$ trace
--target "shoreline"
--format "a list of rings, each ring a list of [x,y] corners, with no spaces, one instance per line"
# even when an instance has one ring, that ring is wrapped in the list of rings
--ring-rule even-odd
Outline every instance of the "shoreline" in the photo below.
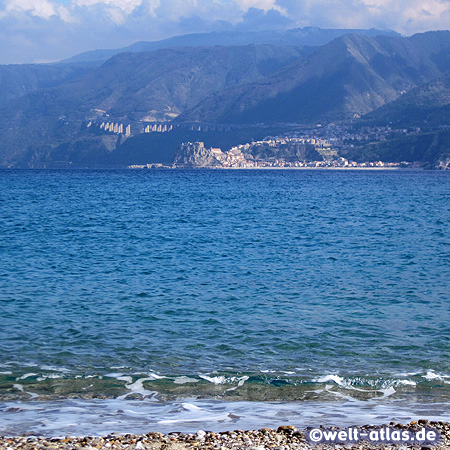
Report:
[[[369,425],[346,428],[336,428],[298,429],[290,425],[282,425],[276,429],[264,428],[257,430],[239,430],[216,432],[199,430],[192,434],[174,432],[167,434],[152,431],[146,434],[137,435],[129,434],[120,435],[112,434],[100,437],[91,436],[46,438],[33,436],[7,437],[0,437],[0,449],[14,450],[19,449],[29,450],[44,449],[65,450],[84,449],[91,450],[96,449],[121,450],[125,449],[148,450],[182,450],[186,449],[209,450],[261,450],[268,449],[283,450],[334,449],[338,448],[366,450],[385,449],[420,449],[425,450],[450,448],[450,422],[431,422],[427,420],[418,420],[408,424],[394,423],[376,426]],[[339,431],[351,434],[348,441],[337,438],[329,442],[314,442],[311,437],[315,431],[322,435],[330,432],[337,436]],[[422,436],[425,430],[429,436],[436,435],[435,439],[430,441],[404,442],[397,437],[407,432],[409,436]],[[360,434],[372,436],[370,438],[354,438]],[[389,436],[388,440],[380,437]]]
[[[242,170],[315,170],[323,170],[327,171],[331,170],[342,171],[384,171],[382,170],[391,171],[421,171],[428,170],[421,167],[274,167],[270,166],[262,167],[216,167],[212,166],[198,167],[155,167],[134,167],[128,166],[125,170],[199,170],[223,170],[227,171]]]
[[[213,168],[211,169],[236,170],[336,170],[340,171],[367,170],[404,170],[425,170],[421,168],[388,167],[219,167],[217,168]]]
[[[157,167],[134,167],[128,166],[106,167],[87,167],[65,166],[63,167],[20,167],[16,168],[10,167],[0,167],[0,170],[5,172],[12,171],[33,171],[37,172],[42,171],[117,171],[139,171],[144,170],[161,171],[168,170],[166,171],[189,170],[195,171],[218,170],[281,170],[291,170],[334,171],[413,171],[436,172],[446,172],[447,169],[415,167],[327,167],[212,167],[173,167],[169,166]]]

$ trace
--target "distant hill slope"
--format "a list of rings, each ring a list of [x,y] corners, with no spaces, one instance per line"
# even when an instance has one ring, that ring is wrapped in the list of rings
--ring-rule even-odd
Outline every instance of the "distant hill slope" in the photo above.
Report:
[[[118,49],[95,50],[81,53],[63,61],[63,63],[91,62],[96,61],[102,62],[117,54],[127,52],[147,52],[162,49],[181,47],[228,46],[242,46],[253,44],[283,45],[300,47],[305,46],[322,46],[340,36],[351,33],[369,36],[385,35],[390,36],[398,36],[397,32],[372,29],[368,30],[350,29],[324,29],[313,27],[308,27],[288,30],[239,31],[229,31],[189,34],[152,42],[143,41]]]
[[[4,104],[9,100],[37,90],[56,86],[84,73],[88,70],[84,65],[39,64],[25,64],[23,65],[0,65],[0,105]]]
[[[360,125],[380,125],[391,124],[396,128],[418,127],[426,129],[435,128],[443,125],[450,126],[450,72],[446,72],[443,76],[427,84],[417,87],[402,95],[396,100],[368,114],[361,119]]]
[[[103,110],[109,120],[133,121],[170,119],[214,92],[260,79],[287,64],[302,57],[299,50],[286,46],[250,45],[242,47],[179,48],[145,53],[129,53],[116,55],[101,66],[56,87],[37,91],[11,101],[0,110],[0,165],[7,165],[28,151],[29,147],[50,146],[60,145],[65,140],[75,139],[83,121],[92,114],[94,109]]]
[[[71,88],[91,95],[90,106],[105,110],[112,116],[125,118],[129,120],[138,120],[147,115],[154,115],[158,118],[163,118],[166,110],[170,118],[191,107],[210,94],[221,90],[257,80],[296,60],[300,59],[301,55],[300,51],[291,47],[262,45],[250,45],[242,47],[219,47],[177,48],[144,53],[125,53],[116,55],[99,68],[93,71],[72,84]]]
[[[396,99],[400,94],[439,76],[443,68],[440,62],[450,54],[450,31],[406,38],[378,36],[373,38],[356,35],[348,35],[341,37],[322,47],[307,59],[297,62],[275,74],[257,82],[214,94],[183,115],[180,119],[188,121],[202,121],[207,120],[225,123],[290,122],[305,122],[342,120],[365,114]],[[430,45],[429,40],[437,41]]]
[[[431,32],[419,33],[412,36],[407,39],[416,46],[421,53],[430,55],[430,57],[434,63],[438,66],[440,70],[445,71],[450,69],[450,54],[449,50],[450,46],[450,31],[429,31]]]
[[[427,168],[450,167],[450,130],[435,130],[414,135],[404,136],[400,136],[386,141],[369,143],[361,147],[356,147],[345,156],[348,158],[360,162],[371,161],[398,162],[406,161],[411,162],[418,162],[422,164]]]
[[[356,128],[367,126],[382,126],[389,125],[395,129],[406,129],[415,130],[414,134],[407,136],[398,136],[392,140],[370,143],[362,147],[355,147],[348,157],[360,161],[373,160],[393,161],[411,161],[428,162],[431,167],[450,165],[450,72],[446,72],[443,76],[434,81],[415,88],[402,95],[396,100],[368,114],[355,123]]]

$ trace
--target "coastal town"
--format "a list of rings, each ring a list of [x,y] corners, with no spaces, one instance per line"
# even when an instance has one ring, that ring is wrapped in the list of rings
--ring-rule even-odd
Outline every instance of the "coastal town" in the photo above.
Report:
[[[405,161],[397,162],[374,161],[356,162],[345,156],[356,146],[366,142],[389,140],[394,135],[407,135],[411,133],[420,133],[421,129],[407,130],[394,130],[389,127],[366,127],[355,133],[346,128],[333,125],[325,127],[316,126],[316,128],[280,136],[268,137],[264,139],[234,146],[226,150],[220,148],[208,147],[201,141],[183,143],[175,154],[173,164],[169,165],[157,164],[138,164],[127,166],[132,169],[155,168],[180,168],[245,169],[267,168],[330,169],[395,169],[409,167],[420,167],[417,163]]]
[[[125,123],[119,117],[113,118],[104,110],[94,110],[93,114],[86,122],[86,127],[92,133],[99,135],[117,135],[117,144],[123,144],[127,139],[137,137],[165,135],[167,142],[171,141],[171,134],[183,135],[186,141],[180,140],[173,149],[173,160],[161,162],[154,159],[128,163],[127,167],[132,169],[155,168],[192,168],[253,169],[258,168],[381,169],[416,168],[423,167],[423,162],[415,161],[406,154],[405,159],[378,156],[370,151],[377,146],[412,138],[419,138],[430,132],[430,128],[424,129],[417,127],[402,128],[391,125],[356,125],[352,122],[307,125],[282,123],[275,126],[260,124],[251,125],[221,124],[195,122],[157,121],[148,117],[140,121]],[[245,143],[225,147],[213,144],[225,135],[234,137],[235,142],[239,142],[237,136],[242,135],[242,129],[247,140],[253,133],[260,138],[267,130],[267,136],[262,139],[250,139]],[[448,169],[450,165],[450,157],[443,161],[439,161],[435,168]],[[369,149],[366,161],[361,159],[361,150]],[[450,130],[449,125],[439,125],[438,132]],[[227,142],[234,140],[226,138]]]

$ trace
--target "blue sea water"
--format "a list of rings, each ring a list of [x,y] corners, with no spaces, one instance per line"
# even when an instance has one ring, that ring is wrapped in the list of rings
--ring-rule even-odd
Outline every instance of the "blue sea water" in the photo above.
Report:
[[[297,426],[407,420],[418,417],[450,419],[450,173],[434,171],[232,170],[26,171],[0,170],[0,435],[28,433],[48,435],[248,428],[291,422]]]

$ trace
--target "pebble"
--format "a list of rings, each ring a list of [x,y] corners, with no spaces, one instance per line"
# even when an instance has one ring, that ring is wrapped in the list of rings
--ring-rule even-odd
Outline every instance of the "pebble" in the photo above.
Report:
[[[406,425],[391,423],[391,427],[402,429],[415,430],[422,426],[433,428],[441,434],[442,438],[441,442],[436,446],[422,445],[390,445],[376,444],[363,441],[352,444],[342,445],[319,444],[313,445],[306,441],[307,430],[297,430],[293,425],[284,425],[275,430],[267,428],[247,431],[237,430],[227,432],[217,433],[201,430],[194,434],[171,433],[166,435],[160,433],[152,432],[141,436],[129,435],[110,435],[103,437],[69,437],[62,439],[52,438],[20,437],[10,438],[0,437],[0,450],[99,450],[103,449],[114,450],[187,450],[191,449],[206,450],[338,450],[380,450],[384,449],[407,450],[450,450],[450,423],[441,422],[417,421]],[[356,428],[366,431],[369,429],[382,427],[365,426]]]
[[[206,432],[202,430],[198,430],[196,434],[196,439],[199,440],[204,440],[206,435]]]

